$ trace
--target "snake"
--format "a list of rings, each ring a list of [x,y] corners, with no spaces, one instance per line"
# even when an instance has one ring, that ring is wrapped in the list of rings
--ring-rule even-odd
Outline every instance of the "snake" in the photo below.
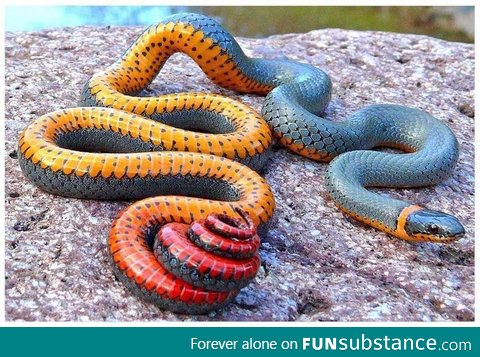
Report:
[[[212,213],[223,215],[223,221],[239,227],[238,219],[250,217],[254,225],[264,225],[272,216],[275,206],[274,196],[267,182],[258,173],[266,163],[272,136],[291,152],[316,161],[330,162],[325,179],[330,197],[343,212],[362,222],[398,238],[410,241],[450,242],[464,235],[464,229],[459,220],[452,215],[381,195],[367,189],[371,187],[417,187],[438,184],[450,176],[458,159],[458,143],[452,131],[438,119],[418,109],[390,104],[381,104],[364,107],[341,122],[333,122],[321,116],[332,96],[332,82],[326,72],[311,65],[288,59],[266,59],[247,56],[233,36],[215,20],[200,14],[182,13],[170,16],[146,29],[115,63],[93,75],[84,86],[79,107],[60,110],[41,116],[25,129],[18,140],[19,160],[23,173],[35,184],[47,192],[68,197],[111,200],[140,200],[123,210],[113,224],[108,243],[117,277],[131,288],[134,293],[165,308],[178,312],[201,313],[220,306],[232,298],[231,292],[208,290],[217,283],[193,285],[168,271],[155,259],[159,228],[170,223],[192,224]],[[157,76],[168,58],[178,52],[185,54],[195,61],[211,81],[223,88],[266,96],[260,114],[245,104],[219,95],[201,92],[177,93],[147,98],[141,94]],[[388,147],[405,151],[400,153],[371,150],[377,147]],[[177,255],[169,265],[186,265]]]

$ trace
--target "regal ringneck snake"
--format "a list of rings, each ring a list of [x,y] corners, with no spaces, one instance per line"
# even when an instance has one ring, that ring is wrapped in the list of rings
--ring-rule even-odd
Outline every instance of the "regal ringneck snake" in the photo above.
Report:
[[[126,208],[114,222],[109,237],[109,249],[117,276],[136,293],[164,308],[179,312],[202,313],[230,302],[241,286],[234,284],[249,275],[256,264],[227,263],[223,260],[236,259],[243,263],[246,257],[223,257],[218,261],[198,255],[196,259],[206,264],[206,285],[194,273],[190,282],[183,281],[157,261],[152,250],[157,250],[159,236],[186,235],[195,236],[195,221],[204,219],[209,213],[220,214],[222,228],[213,234],[252,227],[238,219],[239,214],[254,226],[267,222],[272,215],[275,207],[274,197],[266,181],[255,172],[263,167],[272,138],[269,125],[279,143],[295,153],[317,161],[331,161],[326,177],[328,190],[335,204],[348,215],[399,238],[414,241],[449,242],[465,233],[456,217],[367,191],[367,187],[415,187],[437,184],[449,176],[458,159],[458,143],[450,129],[437,119],[417,109],[394,105],[373,105],[361,109],[342,122],[331,122],[320,116],[331,98],[332,85],[327,73],[310,65],[294,61],[251,58],[245,55],[233,37],[214,20],[199,14],[178,14],[146,29],[116,63],[92,76],[84,87],[80,108],[60,110],[40,117],[25,129],[19,140],[19,159],[24,174],[43,190],[63,196],[94,199],[143,199]],[[136,96],[152,82],[168,58],[176,52],[182,52],[192,58],[213,82],[220,86],[240,92],[266,95],[261,117],[250,107],[219,95],[202,93],[182,93],[153,97]],[[192,228],[169,228],[158,234],[158,227],[170,222],[190,223]],[[379,146],[396,148],[408,152],[403,154],[368,150]],[[169,261],[174,265],[183,262],[177,257]]]

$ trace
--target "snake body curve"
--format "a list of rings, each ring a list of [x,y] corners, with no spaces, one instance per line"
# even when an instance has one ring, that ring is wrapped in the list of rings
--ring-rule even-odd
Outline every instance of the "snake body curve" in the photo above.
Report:
[[[176,52],[182,52],[191,57],[215,84],[237,91],[267,95],[261,112],[280,143],[295,153],[319,161],[333,161],[328,169],[327,184],[332,198],[341,209],[355,218],[402,239],[441,242],[448,242],[463,234],[463,227],[453,216],[375,194],[365,189],[372,186],[412,187],[436,184],[450,175],[458,156],[458,144],[452,132],[440,121],[416,109],[391,105],[375,105],[360,110],[341,123],[333,123],[320,116],[331,97],[332,84],[327,74],[318,68],[294,61],[251,58],[245,55],[233,37],[211,18],[195,14],[178,14],[146,29],[116,63],[92,76],[83,89],[81,104],[86,107],[62,110],[42,116],[24,131],[19,141],[20,164],[25,175],[45,191],[66,196],[100,199],[137,199],[147,197],[124,210],[113,224],[109,240],[109,246],[118,276],[138,294],[164,307],[181,312],[204,312],[231,300],[233,293],[209,291],[199,287],[178,288],[176,277],[163,271],[150,250],[156,226],[171,222],[191,223],[213,212],[238,218],[237,209],[244,210],[256,225],[266,222],[274,211],[274,197],[264,179],[242,163],[258,171],[263,166],[271,139],[269,128],[263,119],[250,108],[238,102],[212,94],[200,93],[181,93],[149,98],[137,96],[157,75],[168,58]],[[367,150],[379,146],[388,146],[408,151],[402,155]]]
[[[457,218],[448,214],[390,198],[368,191],[367,187],[418,187],[438,184],[450,175],[458,159],[458,143],[453,133],[445,124],[428,114],[414,108],[388,104],[368,106],[356,112],[342,122],[332,122],[320,116],[331,98],[332,84],[328,75],[323,71],[310,65],[290,60],[275,60],[247,57],[234,38],[215,21],[205,16],[193,14],[180,14],[168,17],[160,27],[166,26],[174,33],[185,31],[203,39],[202,46],[188,46],[184,49],[199,65],[211,80],[220,86],[242,92],[267,94],[261,113],[272,129],[279,143],[295,153],[317,161],[333,161],[328,168],[326,180],[331,197],[339,208],[354,218],[399,238],[411,241],[451,242],[464,234],[464,229]],[[159,28],[155,27],[146,30],[145,37],[140,37],[132,48],[148,48],[148,38]],[[395,154],[368,150],[376,147],[389,147],[402,150],[407,154]],[[175,38],[169,42],[172,47],[177,43]],[[139,57],[149,53],[137,51]],[[154,76],[146,76],[149,82]],[[211,64],[221,64],[218,68]]]
[[[259,114],[245,104],[214,94],[200,93],[181,93],[149,98],[134,96],[151,82],[169,56],[176,52],[184,52],[198,61],[203,56],[213,69],[225,72],[232,67],[222,49],[196,27],[186,22],[191,16],[187,15],[183,21],[169,21],[150,27],[125,53],[122,58],[104,71],[95,74],[87,83],[82,94],[81,107],[61,110],[41,116],[24,130],[18,142],[20,166],[25,175],[40,188],[48,192],[69,197],[112,200],[143,199],[126,208],[113,223],[109,238],[109,249],[116,274],[134,293],[164,308],[177,312],[202,313],[226,305],[238,292],[238,288],[228,291],[212,290],[212,284],[192,285],[166,269],[154,256],[153,250],[159,226],[173,222],[190,225],[211,213],[236,218],[240,209],[257,225],[267,222],[272,215],[275,207],[274,197],[267,182],[257,172],[265,164],[272,139],[270,128]],[[252,266],[241,258],[237,263],[233,280],[246,281],[252,278]],[[218,260],[209,259],[211,272],[227,268],[232,265],[219,265]],[[263,90],[256,82],[243,83],[245,90]],[[187,260],[181,259],[176,264],[187,265]],[[228,73],[218,77],[228,80]]]

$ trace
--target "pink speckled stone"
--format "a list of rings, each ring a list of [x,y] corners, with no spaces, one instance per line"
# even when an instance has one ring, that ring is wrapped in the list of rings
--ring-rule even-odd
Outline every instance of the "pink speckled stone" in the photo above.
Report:
[[[20,131],[39,115],[58,109],[76,105],[83,84],[89,76],[118,58],[140,32],[141,28],[116,27],[108,28],[79,27],[59,30],[6,34],[6,243],[6,320],[48,321],[156,321],[228,320],[239,321],[267,320],[326,321],[461,321],[474,318],[474,45],[448,42],[424,36],[325,29],[303,34],[290,34],[255,40],[240,38],[240,43],[249,55],[273,58],[287,57],[315,65],[328,72],[334,84],[333,98],[326,115],[333,120],[340,120],[365,105],[377,103],[394,103],[418,107],[436,116],[451,127],[460,142],[460,159],[453,176],[440,186],[422,189],[381,191],[433,208],[455,213],[464,224],[467,232],[465,238],[451,245],[413,244],[398,240],[345,217],[328,198],[324,184],[326,165],[306,160],[276,146],[264,173],[276,196],[277,210],[261,248],[263,263],[255,282],[241,292],[236,301],[223,310],[199,317],[175,315],[138,300],[115,279],[107,260],[106,238],[112,220],[127,203],[97,202],[57,197],[41,192],[23,177],[15,157],[16,143]],[[191,60],[181,55],[174,55],[149,90],[148,94],[198,90],[210,91],[232,96],[260,109],[263,97],[237,94],[213,85]]]

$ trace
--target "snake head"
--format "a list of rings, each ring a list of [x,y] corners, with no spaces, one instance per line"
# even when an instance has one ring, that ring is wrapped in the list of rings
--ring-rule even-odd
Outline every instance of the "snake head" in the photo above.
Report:
[[[405,230],[408,235],[419,240],[428,240],[434,242],[445,243],[450,242],[463,236],[465,232],[464,228],[457,218],[451,215],[438,211],[426,209],[421,209],[410,214],[407,218],[405,224]]]

